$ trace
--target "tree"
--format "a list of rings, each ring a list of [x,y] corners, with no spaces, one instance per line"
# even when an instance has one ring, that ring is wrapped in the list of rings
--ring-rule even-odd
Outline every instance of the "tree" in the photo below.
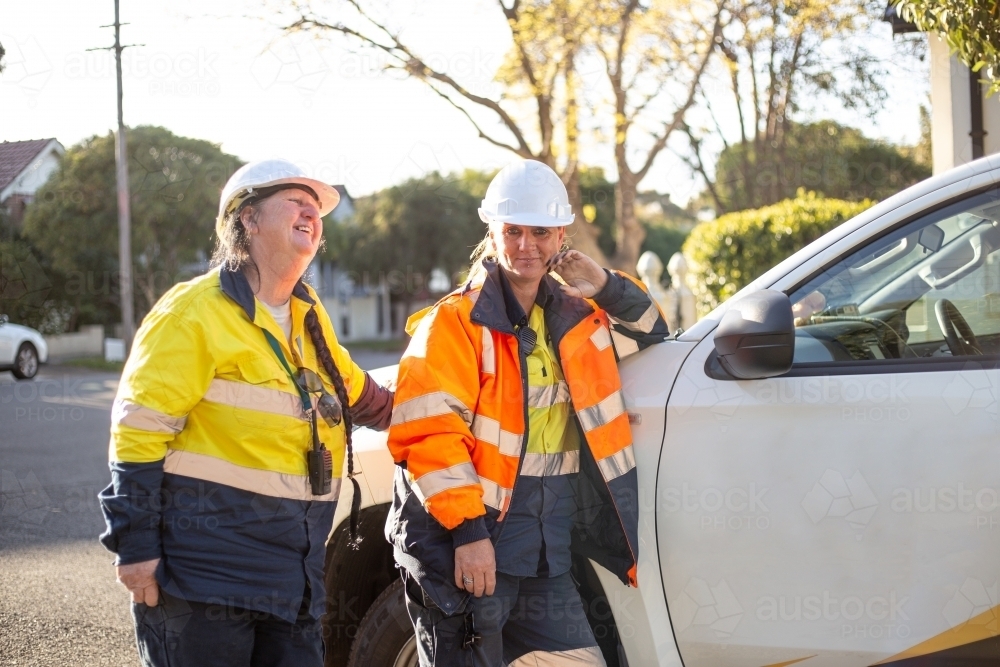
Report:
[[[679,6],[665,0],[644,4],[636,0],[513,0],[497,3],[511,33],[512,47],[496,78],[504,87],[498,96],[475,94],[444,67],[434,68],[403,38],[401,30],[378,18],[372,5],[361,0],[345,0],[351,10],[332,20],[314,11],[310,4],[297,5],[283,27],[287,33],[306,31],[338,34],[354,47],[374,50],[386,56],[386,69],[422,81],[462,114],[485,140],[520,157],[542,161],[556,169],[567,186],[572,206],[579,212],[583,203],[579,184],[578,143],[581,106],[595,110],[595,125],[609,134],[613,161],[617,169],[614,245],[609,256],[597,242],[601,230],[581,224],[573,244],[602,263],[633,272],[644,232],[635,215],[636,189],[689,111],[719,30],[721,10],[714,0],[699,0]],[[582,58],[589,58],[600,64],[607,81],[606,89],[580,86],[578,72]],[[493,122],[501,129],[493,130],[486,122]],[[631,164],[638,154],[638,167]]]
[[[637,194],[636,215],[645,235],[638,254],[651,250],[666,264],[674,253],[679,251],[687,235],[686,228],[694,223],[693,217],[672,203],[667,196],[649,192]],[[599,231],[598,240],[599,246],[609,255],[614,252],[615,240],[616,184],[607,179],[601,168],[581,168],[580,179],[583,221]],[[575,227],[570,227],[570,234],[576,234]],[[635,271],[635,263],[630,270]]]
[[[477,211],[492,175],[474,171],[467,171],[459,175],[443,176],[435,172],[417,179],[412,179],[357,200],[354,218],[340,223],[328,223],[326,229],[327,247],[324,258],[333,260],[357,282],[376,285],[383,277],[389,285],[391,299],[408,303],[419,293],[425,292],[430,274],[436,269],[443,270],[456,284],[468,267],[471,251],[485,235],[486,227],[480,219]]]
[[[959,59],[975,72],[982,72],[990,87],[989,94],[1000,92],[1000,0],[897,0],[893,2],[902,18],[915,24],[922,30],[942,34]]]
[[[142,126],[130,130],[129,147],[133,265],[137,314],[144,315],[167,289],[204,269],[212,248],[214,224],[221,187],[241,163],[209,142],[176,136],[162,127]],[[41,188],[26,212],[22,233],[65,279],[63,298],[73,307],[72,325],[88,322],[110,325],[120,321],[117,217],[114,136],[110,134],[94,136],[67,150],[55,175]]]
[[[832,120],[805,124],[787,123],[782,159],[765,149],[763,156],[757,156],[754,143],[730,145],[722,151],[715,166],[714,202],[723,212],[758,208],[794,197],[798,188],[806,188],[826,197],[855,201],[866,199],[881,200],[931,175],[930,166],[917,161],[913,152],[885,142],[867,138],[859,130],[842,126]],[[746,164],[754,165],[753,174],[747,174],[743,169]]]
[[[5,50],[1,43],[0,45],[0,73],[4,72],[4,68],[3,59],[5,55]]]
[[[749,202],[777,202],[786,195],[778,178],[757,182],[762,166],[786,164],[795,117],[822,99],[846,109],[859,109],[872,113],[879,109],[887,94],[882,84],[886,71],[878,58],[868,50],[862,36],[872,30],[879,12],[876,0],[732,0],[728,5],[729,19],[723,29],[716,64],[701,90],[702,123],[684,126],[690,147],[687,159],[693,170],[701,176],[718,214],[733,210],[718,186],[718,175],[712,173],[710,147],[721,145],[721,151],[738,158],[730,163],[727,175],[745,185]],[[719,119],[723,112],[736,116],[737,136],[725,131]],[[726,96],[709,94],[717,90],[727,90]]]
[[[870,207],[874,202],[867,200],[857,203],[820,197],[813,193],[800,190],[794,199],[788,199],[763,208],[730,213],[695,227],[684,244],[683,252],[690,266],[690,284],[695,292],[699,313],[704,315],[774,266],[820,236]]]

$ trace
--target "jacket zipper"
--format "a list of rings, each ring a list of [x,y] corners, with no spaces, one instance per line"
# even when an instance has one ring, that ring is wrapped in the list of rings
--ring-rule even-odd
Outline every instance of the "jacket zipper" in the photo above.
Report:
[[[524,429],[518,466],[513,486],[510,494],[506,499],[497,522],[502,524],[496,538],[493,542],[494,546],[499,542],[505,525],[503,520],[510,505],[517,486],[527,448],[529,434],[528,395],[528,379],[526,369],[526,359],[522,360],[520,340],[515,330],[514,338],[517,342],[517,355],[522,385],[522,402]]]

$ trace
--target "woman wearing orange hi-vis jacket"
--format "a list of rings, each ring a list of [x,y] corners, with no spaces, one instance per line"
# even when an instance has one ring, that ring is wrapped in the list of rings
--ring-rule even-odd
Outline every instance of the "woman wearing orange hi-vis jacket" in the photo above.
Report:
[[[636,280],[605,270],[579,251],[564,250],[565,229],[574,219],[563,183],[546,164],[521,160],[501,170],[489,186],[479,214],[490,229],[476,252],[468,284],[407,323],[412,339],[401,362],[388,445],[398,466],[386,532],[404,576],[408,612],[415,627],[421,665],[605,665],[604,661],[570,572],[573,552],[596,561],[635,587],[636,581],[638,510],[637,477],[617,360],[667,338],[667,328],[659,310]]]

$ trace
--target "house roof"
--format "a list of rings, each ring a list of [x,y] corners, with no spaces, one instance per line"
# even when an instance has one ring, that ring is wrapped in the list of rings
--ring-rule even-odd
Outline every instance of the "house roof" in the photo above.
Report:
[[[20,175],[31,163],[54,139],[44,139],[9,142],[5,141],[0,144],[0,192]]]
[[[341,197],[341,201],[347,200],[353,204],[353,197],[348,193],[345,185],[332,185],[337,190]]]

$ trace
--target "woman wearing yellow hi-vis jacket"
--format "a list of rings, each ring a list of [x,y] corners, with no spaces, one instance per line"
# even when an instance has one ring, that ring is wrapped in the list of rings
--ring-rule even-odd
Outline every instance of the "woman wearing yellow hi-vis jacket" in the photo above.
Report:
[[[246,165],[232,176],[222,191],[217,228],[216,269],[168,291],[147,315],[136,336],[114,403],[110,452],[112,483],[99,495],[108,527],[100,541],[115,554],[118,580],[130,590],[139,654],[146,667],[273,665],[319,667],[323,664],[324,554],[341,486],[340,472],[345,461],[359,501],[351,457],[351,425],[388,426],[393,394],[372,381],[337,342],[330,320],[315,292],[301,280],[322,242],[322,217],[335,208],[340,196],[334,187],[310,178],[297,166],[284,160],[267,160]],[[352,506],[352,533],[356,526],[356,511]]]
[[[638,283],[621,274],[609,272],[578,251],[560,249],[573,216],[564,185],[549,167],[537,161],[521,161],[502,169],[491,183],[479,211],[489,230],[477,253],[469,283],[408,323],[413,337],[401,361],[388,444],[397,465],[394,500],[385,528],[405,577],[407,608],[416,631],[422,667],[561,665],[601,665],[605,663],[571,574],[572,553],[597,561],[631,585],[636,585],[638,493],[630,430],[617,365],[619,359],[666,338],[667,328],[657,306]]]

